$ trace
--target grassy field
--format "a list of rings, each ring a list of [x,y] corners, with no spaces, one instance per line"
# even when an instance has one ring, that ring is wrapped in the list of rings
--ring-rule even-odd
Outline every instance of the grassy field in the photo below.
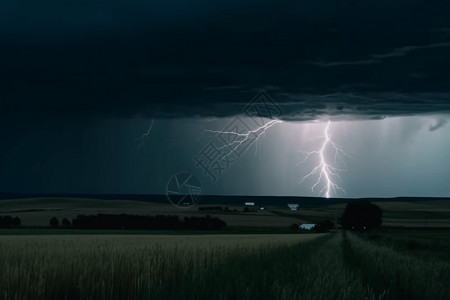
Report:
[[[0,299],[412,299],[447,299],[450,291],[450,260],[448,256],[432,255],[441,251],[439,241],[443,239],[450,243],[450,234],[446,232],[397,233],[381,231],[363,235],[347,232],[319,235],[243,235],[143,236],[132,235],[102,236],[73,235],[59,236],[1,236],[0,242]],[[402,242],[394,244],[389,240],[397,234],[401,234],[406,243],[410,240],[420,240],[429,247],[427,256],[402,248]]]
[[[100,235],[4,236],[0,237],[0,299],[146,299],[150,296],[165,299],[173,292],[174,285],[183,284],[198,277],[199,282],[208,278],[204,277],[217,267],[232,261],[263,253],[269,253],[280,246],[288,246],[313,240],[324,235],[319,234],[303,235],[186,235],[176,236]]]
[[[420,230],[416,231],[412,230],[376,230],[364,236],[366,240],[372,241],[384,246],[396,249],[398,251],[403,252],[407,252],[422,259],[429,259],[440,258],[450,260],[450,231],[446,230]]]
[[[450,286],[450,201],[406,202],[377,202],[384,210],[383,228],[362,234],[341,231],[331,234],[301,234],[288,228],[294,223],[314,223],[328,219],[333,220],[342,213],[345,205],[302,208],[298,211],[291,211],[286,207],[275,206],[247,213],[242,212],[243,206],[230,206],[230,211],[200,211],[196,208],[179,209],[170,205],[122,200],[107,201],[92,199],[62,198],[35,198],[0,201],[0,215],[20,216],[23,228],[0,229],[0,299],[222,299],[448,299]],[[203,216],[208,214],[225,220],[228,224],[227,230],[219,232],[112,230],[106,231],[39,228],[47,225],[51,217],[72,219],[80,214],[94,214],[98,213],[154,215]]]

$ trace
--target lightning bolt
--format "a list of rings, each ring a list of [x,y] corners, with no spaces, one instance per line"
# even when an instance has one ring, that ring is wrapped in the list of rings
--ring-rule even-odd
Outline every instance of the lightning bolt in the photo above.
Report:
[[[315,155],[319,157],[319,163],[306,175],[299,180],[299,183],[303,183],[307,178],[317,175],[317,180],[314,184],[311,189],[314,193],[314,189],[324,180],[324,185],[320,192],[323,195],[327,198],[330,198],[332,192],[339,190],[345,193],[345,190],[336,183],[336,178],[341,179],[339,172],[343,172],[344,170],[333,167],[327,159],[325,153],[326,150],[331,148],[334,152],[334,162],[335,164],[338,158],[342,159],[342,155],[349,156],[348,154],[344,152],[343,148],[332,140],[332,134],[329,133],[331,123],[329,120],[324,130],[323,142],[319,150],[309,151],[311,152],[301,151],[299,152],[305,154],[305,158],[299,163],[304,163],[311,157]]]
[[[148,138],[152,129],[152,128],[154,124],[154,120],[152,119],[149,127],[146,132],[143,133],[138,139],[139,142],[140,140],[139,149],[139,150],[144,146],[145,142]]]
[[[231,142],[226,144],[224,146],[217,148],[221,150],[229,149],[223,157],[227,157],[237,151],[244,143],[248,141],[257,142],[260,138],[260,137],[264,135],[268,129],[277,124],[283,123],[281,120],[271,120],[265,124],[253,130],[249,130],[245,132],[240,133],[235,131],[229,131],[209,130],[205,130],[206,132],[218,134],[227,134],[235,137],[235,140]]]
[[[323,136],[315,137],[323,139],[321,147],[317,150],[307,152],[305,151],[298,151],[306,155],[300,163],[301,164],[307,161],[313,156],[317,156],[320,162],[306,175],[299,180],[299,183],[303,183],[307,179],[316,175],[317,179],[311,188],[312,192],[323,182],[324,184],[320,192],[320,194],[327,198],[331,197],[332,192],[336,193],[337,189],[345,193],[345,191],[336,181],[341,178],[339,173],[345,171],[334,166],[339,158],[344,164],[343,156],[351,157],[343,149],[343,148],[332,139],[332,134],[330,134],[331,121],[328,121],[325,127]],[[235,137],[235,140],[221,147],[217,148],[221,150],[228,149],[224,157],[226,157],[237,151],[245,143],[249,141],[256,142],[265,134],[267,130],[276,125],[283,122],[279,120],[272,120],[255,129],[242,132],[232,131],[209,130],[205,128],[205,132],[216,134],[227,134]],[[334,161],[330,162],[326,155],[326,151],[330,149],[334,150]]]

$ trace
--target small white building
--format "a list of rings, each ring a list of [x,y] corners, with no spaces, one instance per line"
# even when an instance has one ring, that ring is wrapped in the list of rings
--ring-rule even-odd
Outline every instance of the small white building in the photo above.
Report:
[[[311,230],[317,225],[315,224],[301,224],[300,226],[299,224],[299,229],[310,230]]]
[[[297,211],[299,206],[299,204],[288,204],[288,208],[289,207],[291,211]]]
[[[255,206],[255,202],[245,202],[245,206]]]

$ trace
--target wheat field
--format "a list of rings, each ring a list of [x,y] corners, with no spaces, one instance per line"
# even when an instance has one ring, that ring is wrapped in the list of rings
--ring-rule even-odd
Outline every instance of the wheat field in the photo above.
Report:
[[[187,274],[197,276],[213,269],[216,265],[231,259],[249,256],[257,252],[268,251],[273,248],[309,241],[321,236],[321,234],[301,235],[284,234],[286,235],[118,235],[3,236],[0,237],[0,290],[2,299],[143,299],[157,294]]]
[[[333,234],[247,235],[118,235],[0,236],[0,299],[10,300],[35,299],[248,299],[309,299],[313,300],[340,299],[346,300],[361,299],[447,299],[450,292],[450,267],[449,254],[444,250],[450,247],[450,241],[441,240],[449,235],[445,232],[439,233],[439,240],[427,239],[421,234],[409,233],[411,237],[395,238],[393,244],[389,238],[392,234],[359,234],[348,232],[338,232]]]

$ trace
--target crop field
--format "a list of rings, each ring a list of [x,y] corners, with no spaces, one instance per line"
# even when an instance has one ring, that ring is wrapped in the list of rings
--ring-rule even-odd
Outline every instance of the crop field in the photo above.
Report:
[[[349,232],[338,232],[333,234],[311,235],[240,235],[152,236],[122,235],[0,236],[0,299],[7,299],[446,299],[450,291],[450,260],[448,256],[435,254],[440,252],[440,240],[450,241],[449,233],[442,232],[436,237],[427,238],[425,233],[404,235],[404,239],[420,240],[423,245],[429,244],[428,255],[421,255],[390,242],[391,234],[381,232],[360,235]]]
[[[173,284],[182,278],[201,274],[217,265],[239,257],[246,257],[261,251],[266,252],[274,248],[306,242],[322,236],[322,234],[300,235],[193,235],[169,236],[157,235],[153,236],[125,235],[98,235],[4,236],[0,237],[0,283],[1,299],[119,299],[130,298],[139,299],[170,291],[169,284]]]
[[[255,209],[245,212],[242,206],[230,206],[228,210],[188,208],[182,210],[167,204],[120,200],[106,202],[102,200],[70,198],[35,198],[0,201],[0,215],[19,216],[23,227],[0,229],[0,299],[243,299],[447,299],[450,292],[450,231],[450,203],[443,201],[378,203],[383,209],[383,227],[364,233],[341,231],[324,234],[302,234],[290,228],[293,223],[314,223],[325,220],[337,220],[345,205],[305,207],[295,212],[280,206],[267,206],[264,211]],[[180,230],[83,230],[68,228],[49,229],[49,219],[53,217],[73,219],[80,214],[98,214],[96,213],[153,215],[202,216],[209,215],[223,219],[229,225],[226,230],[216,232]]]

